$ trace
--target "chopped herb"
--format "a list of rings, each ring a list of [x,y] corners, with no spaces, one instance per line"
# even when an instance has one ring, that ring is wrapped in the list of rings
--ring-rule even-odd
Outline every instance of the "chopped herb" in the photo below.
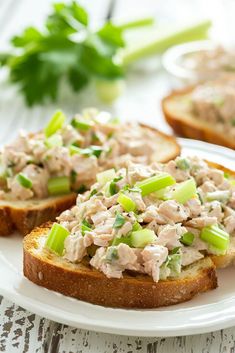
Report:
[[[189,169],[190,167],[190,165],[187,159],[183,158],[179,159],[176,162],[176,166],[180,169],[185,171]]]
[[[91,192],[89,197],[91,198],[93,195],[97,194],[97,189],[93,189]]]
[[[118,252],[116,247],[112,246],[108,248],[107,251],[106,256],[105,258],[108,263],[110,263],[119,258],[118,256]]]
[[[117,185],[116,182],[112,181],[111,180],[109,187],[109,193],[111,196],[115,195],[118,191]]]
[[[201,204],[203,204],[203,200],[201,195],[198,191],[197,194],[199,200]]]
[[[180,247],[177,247],[173,248],[170,252],[169,250],[169,255],[173,255],[179,253]]]
[[[121,228],[125,222],[125,217],[118,213],[116,216],[113,226],[113,228],[118,229],[116,228]]]
[[[82,235],[85,235],[85,231],[90,231],[92,229],[92,225],[87,221],[84,219],[81,223],[81,231]]]

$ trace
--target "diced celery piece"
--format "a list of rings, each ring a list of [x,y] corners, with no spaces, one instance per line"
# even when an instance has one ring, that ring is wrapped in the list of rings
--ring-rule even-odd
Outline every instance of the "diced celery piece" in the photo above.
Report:
[[[88,120],[76,117],[72,119],[71,124],[74,128],[78,129],[85,132],[91,129],[94,124],[93,122]]]
[[[143,248],[147,245],[153,242],[157,239],[155,234],[154,231],[153,231],[149,229],[144,229],[140,230],[132,232],[130,237],[131,239],[131,245],[134,247],[139,248]]]
[[[206,200],[208,201],[212,201],[216,200],[222,202],[227,202],[230,196],[230,191],[228,190],[219,190],[212,192],[208,192],[206,195]]]
[[[123,209],[127,212],[135,211],[136,207],[136,205],[134,201],[129,197],[123,193],[120,193],[118,197],[117,202],[121,205]]]
[[[166,188],[161,189],[155,192],[154,191],[154,195],[157,199],[165,201],[169,199],[170,197],[170,187],[166,187]]]
[[[168,186],[175,184],[175,180],[170,174],[164,173],[149,178],[135,184],[135,186],[139,188],[141,190],[142,196],[145,196],[151,193],[167,187]]]
[[[49,137],[54,134],[57,130],[61,129],[64,123],[66,118],[63,112],[61,111],[56,111],[47,125],[44,129],[45,136],[48,137]]]
[[[45,144],[48,148],[57,147],[57,146],[60,147],[63,145],[63,141],[61,136],[57,134],[55,134],[49,137],[45,140]]]
[[[79,154],[81,154],[81,148],[78,147],[74,145],[70,145],[69,148],[70,155]]]
[[[196,195],[197,191],[196,184],[193,178],[190,179],[185,181],[175,186],[171,193],[171,198],[182,204],[186,203],[187,201],[191,199]]]
[[[180,239],[180,242],[187,246],[193,245],[192,244],[194,240],[194,234],[190,232],[187,232],[183,234]]]
[[[98,183],[102,185],[104,185],[110,181],[115,178],[116,174],[115,170],[114,169],[110,169],[108,170],[107,170],[103,172],[97,174],[96,177]]]
[[[65,194],[70,192],[70,181],[68,177],[53,177],[49,179],[48,184],[48,191],[50,195],[54,195]]]
[[[19,173],[16,177],[17,182],[23,187],[29,189],[31,189],[33,185],[32,181],[27,176],[22,173]]]
[[[223,230],[218,227],[218,225],[212,225],[210,226],[204,227],[201,232],[200,237],[202,240],[216,248],[223,251],[228,249],[229,243],[229,234]]]
[[[116,246],[122,243],[127,244],[125,245],[131,246],[131,239],[130,235],[126,235],[128,236],[116,237],[114,238],[112,242],[112,246]]]
[[[64,249],[64,242],[66,238],[70,233],[68,230],[61,225],[57,223],[54,223],[48,235],[45,245],[47,248],[59,255],[62,256]]]

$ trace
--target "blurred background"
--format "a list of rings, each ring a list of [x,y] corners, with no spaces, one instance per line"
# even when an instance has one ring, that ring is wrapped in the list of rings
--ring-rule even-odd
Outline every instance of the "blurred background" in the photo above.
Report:
[[[0,71],[0,143],[12,138],[20,127],[35,130],[43,126],[55,109],[63,109],[67,114],[71,115],[85,107],[93,106],[110,111],[122,119],[137,120],[150,124],[166,132],[172,132],[162,117],[160,99],[172,89],[180,84],[164,70],[161,63],[161,56],[165,51],[164,45],[160,51],[157,46],[151,55],[140,55],[139,59],[124,65],[125,78],[117,88],[120,94],[118,98],[112,102],[105,102],[99,99],[93,82],[79,92],[75,92],[69,88],[66,82],[61,82],[58,96],[55,102],[47,102],[43,104],[38,104],[28,107],[23,96],[18,90],[18,86],[9,82],[9,70],[3,67]],[[146,18],[154,19],[156,23],[130,30],[125,33],[126,46],[124,50],[131,50],[144,45],[149,41],[160,40],[168,33],[173,34],[184,28],[206,21],[212,21],[212,25],[209,29],[209,37],[228,46],[233,45],[235,0],[230,0],[172,0],[91,0],[78,2],[85,7],[89,15],[90,27],[95,30],[110,18],[113,23],[123,23]],[[10,40],[13,36],[18,35],[28,26],[33,26],[40,30],[44,31],[44,23],[47,15],[52,12],[53,1],[49,0],[34,1],[30,0],[0,0],[0,53],[11,52]],[[167,46],[173,45],[178,39],[171,36]],[[193,34],[196,40],[200,30],[196,29]],[[186,37],[181,35],[180,42],[184,42]],[[32,88],[38,84],[34,81]],[[65,59],[61,58],[61,63]]]

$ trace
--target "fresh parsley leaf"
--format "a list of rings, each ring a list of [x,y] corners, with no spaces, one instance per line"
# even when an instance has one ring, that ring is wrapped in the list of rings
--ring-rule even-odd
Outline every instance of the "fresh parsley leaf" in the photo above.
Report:
[[[113,228],[118,229],[116,228],[121,228],[125,222],[125,217],[118,213],[116,216],[113,226]]]

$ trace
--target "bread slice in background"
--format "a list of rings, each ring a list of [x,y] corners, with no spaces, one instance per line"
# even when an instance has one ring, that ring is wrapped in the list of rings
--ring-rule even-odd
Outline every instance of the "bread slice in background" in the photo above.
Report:
[[[208,257],[207,257],[185,268],[177,279],[169,279],[155,283],[150,276],[138,274],[133,272],[125,272],[122,279],[107,278],[104,274],[91,267],[88,260],[84,259],[83,263],[73,264],[42,248],[51,226],[49,223],[34,230],[24,238],[24,261],[23,268],[24,274],[28,279],[36,284],[65,295],[72,297],[91,303],[109,307],[124,308],[154,308],[176,304],[189,300],[197,294],[213,289],[217,287],[217,280],[214,262]]]
[[[52,197],[45,199],[33,199],[26,201],[10,201],[0,200],[0,236],[6,236],[10,234],[15,230],[19,231],[20,233],[24,235],[28,233],[34,228],[48,221],[52,221],[63,211],[74,205],[76,201],[76,193],[70,193],[72,194]],[[153,156],[153,160],[159,162],[166,162],[177,157],[180,153],[180,147],[175,138],[146,125],[142,124],[143,129],[149,129],[155,133],[155,143],[158,143],[159,148]],[[94,179],[95,181],[95,174]]]
[[[22,235],[26,235],[34,228],[48,221],[49,220],[53,221],[61,212],[69,208],[75,204],[77,195],[76,193],[70,193],[70,194],[58,196],[50,197],[46,199],[37,200],[35,199],[23,201],[12,201],[0,200],[0,236],[6,236],[10,234],[15,230],[19,231]]]
[[[196,115],[192,112],[191,107],[190,100],[191,94],[195,86],[191,86],[184,89],[174,91],[169,95],[163,99],[162,103],[162,107],[165,118],[168,123],[179,136],[181,136],[204,141],[211,143],[216,144],[235,149],[235,140],[231,138],[222,132],[215,126],[205,121],[198,119]]]

